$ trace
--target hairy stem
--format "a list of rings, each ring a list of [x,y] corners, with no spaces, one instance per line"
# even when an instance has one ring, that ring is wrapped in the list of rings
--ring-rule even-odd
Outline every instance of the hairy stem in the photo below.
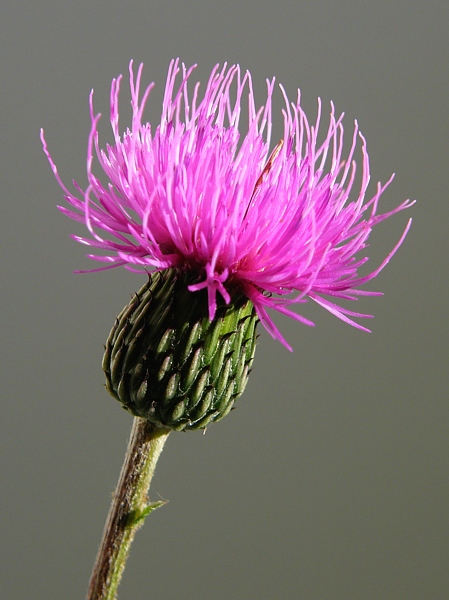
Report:
[[[166,428],[158,428],[143,419],[135,417],[124,462],[117,487],[105,526],[102,541],[93,570],[86,600],[115,600],[118,587],[135,533],[150,512],[166,502],[148,503],[147,493],[154,473],[156,464],[170,430]]]

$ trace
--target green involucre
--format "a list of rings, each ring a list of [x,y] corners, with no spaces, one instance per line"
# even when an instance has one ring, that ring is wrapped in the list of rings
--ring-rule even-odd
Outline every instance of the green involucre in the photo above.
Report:
[[[172,269],[151,274],[148,281],[119,315],[106,343],[103,366],[106,377],[106,388],[132,414],[143,418],[156,425],[178,430],[201,429],[227,415],[245,388],[255,353],[257,316],[253,304],[238,292],[228,306],[220,301],[213,321],[209,322],[207,291],[191,292],[186,288],[190,282],[187,273]]]

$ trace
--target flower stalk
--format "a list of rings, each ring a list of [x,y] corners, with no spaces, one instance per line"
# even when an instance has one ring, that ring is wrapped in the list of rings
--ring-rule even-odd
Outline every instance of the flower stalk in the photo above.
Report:
[[[156,465],[170,430],[166,428],[157,427],[143,419],[135,417],[124,462],[105,527],[101,544],[93,570],[86,600],[115,600],[117,591],[135,533],[143,523],[148,514],[166,502],[164,501],[149,503],[147,494]]]

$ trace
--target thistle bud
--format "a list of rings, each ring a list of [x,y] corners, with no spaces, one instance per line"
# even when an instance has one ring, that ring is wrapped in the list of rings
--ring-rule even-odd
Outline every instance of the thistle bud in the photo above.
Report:
[[[225,416],[245,389],[255,352],[257,316],[253,304],[244,295],[236,294],[230,304],[219,303],[213,320],[209,321],[207,290],[192,293],[188,289],[188,273],[173,269],[169,270],[151,273],[148,281],[119,315],[107,339],[103,361],[103,369],[106,375],[106,388],[129,412],[158,426],[164,426],[176,430],[201,429]]]

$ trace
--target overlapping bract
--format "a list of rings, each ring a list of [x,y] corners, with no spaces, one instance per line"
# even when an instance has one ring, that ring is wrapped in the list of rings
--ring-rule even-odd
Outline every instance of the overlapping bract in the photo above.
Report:
[[[188,86],[192,71],[174,60],[169,67],[160,123],[155,129],[143,120],[143,111],[153,85],[148,86],[140,100],[141,64],[135,77],[130,63],[131,102],[133,111],[132,126],[120,135],[118,101],[121,76],[111,84],[110,117],[115,143],[104,150],[99,147],[97,126],[100,116],[94,113],[91,93],[90,106],[92,125],[89,138],[87,168],[88,186],[85,192],[75,183],[78,195],[72,194],[62,182],[42,136],[45,151],[70,208],[59,207],[64,214],[87,225],[91,238],[72,236],[78,241],[100,251],[88,257],[107,263],[98,270],[121,266],[132,269],[152,269],[181,268],[192,272],[191,293],[207,287],[210,319],[214,318],[218,292],[228,303],[236,287],[254,303],[260,320],[271,334],[287,345],[267,312],[270,307],[307,324],[313,324],[287,307],[293,303],[302,302],[309,297],[341,319],[361,329],[366,329],[350,318],[371,316],[350,311],[337,305],[334,300],[379,294],[358,289],[378,274],[402,242],[410,225],[410,221],[399,241],[380,266],[368,275],[360,276],[357,269],[369,259],[355,255],[365,247],[373,225],[413,204],[407,200],[390,212],[377,214],[380,196],[390,182],[379,184],[373,197],[365,199],[370,174],[366,143],[355,122],[350,149],[344,157],[342,115],[336,118],[332,104],[328,127],[320,144],[317,139],[321,116],[321,103],[315,124],[310,124],[300,105],[300,94],[293,104],[281,88],[285,100],[283,138],[270,155],[271,109],[274,80],[267,81],[267,100],[260,109],[256,109],[250,73],[242,74],[238,66],[214,68],[201,98],[198,82],[191,91]],[[110,182],[105,187],[94,174],[92,168],[94,153]],[[239,130],[240,111],[248,100],[248,128],[243,136]],[[361,183],[355,188],[356,164],[354,158],[358,145],[361,150]]]

